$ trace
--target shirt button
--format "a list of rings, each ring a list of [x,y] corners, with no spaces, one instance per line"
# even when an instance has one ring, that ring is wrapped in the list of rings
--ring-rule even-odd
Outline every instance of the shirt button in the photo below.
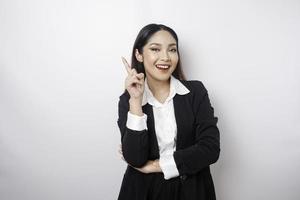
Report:
[[[180,179],[184,181],[185,179],[186,181],[187,176],[186,175],[182,175],[181,174]]]

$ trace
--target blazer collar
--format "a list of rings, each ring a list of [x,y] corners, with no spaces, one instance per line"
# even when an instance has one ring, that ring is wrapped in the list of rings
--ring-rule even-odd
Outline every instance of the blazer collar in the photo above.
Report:
[[[169,95],[166,100],[166,102],[170,101],[176,94],[183,95],[188,94],[190,91],[177,79],[173,76],[171,76],[170,81],[170,91]],[[153,106],[155,106],[159,107],[163,105],[164,104],[162,104],[156,100],[151,91],[149,88],[147,81],[147,78],[145,78],[145,87],[143,95],[142,103],[142,107],[143,106],[148,103]]]

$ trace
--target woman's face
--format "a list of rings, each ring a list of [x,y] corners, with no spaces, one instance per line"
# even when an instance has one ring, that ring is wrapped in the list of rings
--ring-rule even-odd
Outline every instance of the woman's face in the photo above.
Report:
[[[175,69],[177,65],[179,57],[178,57],[176,41],[170,33],[166,31],[162,30],[157,32],[151,36],[148,42],[143,48],[143,51],[141,55],[136,49],[136,56],[138,61],[143,62],[145,69],[147,79],[151,79],[157,81],[164,81],[168,80]]]

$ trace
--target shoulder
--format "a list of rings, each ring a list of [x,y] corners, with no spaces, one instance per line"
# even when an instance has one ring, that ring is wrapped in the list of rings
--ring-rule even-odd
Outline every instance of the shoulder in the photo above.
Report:
[[[190,102],[190,106],[191,106],[195,116],[202,112],[203,117],[207,111],[208,107],[209,109],[210,102],[208,94],[208,92],[202,81],[194,80],[189,80],[187,81],[180,81],[191,91],[186,95],[184,95],[184,99],[185,97],[187,101]],[[205,108],[204,110],[202,109]]]
[[[205,95],[207,92],[207,90],[202,82],[203,81],[195,80],[180,80],[180,82],[190,90],[191,96],[195,97],[196,96],[200,97]]]

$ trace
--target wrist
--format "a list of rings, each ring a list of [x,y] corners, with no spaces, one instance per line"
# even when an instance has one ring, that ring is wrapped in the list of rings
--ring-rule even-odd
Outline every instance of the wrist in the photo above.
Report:
[[[158,172],[162,172],[161,167],[160,169],[159,159],[155,159],[157,160],[154,160],[153,165],[155,170],[153,171]]]
[[[132,97],[129,98],[129,103],[130,105],[134,105],[141,106],[142,104],[142,98],[140,97],[136,98]]]
[[[142,100],[140,98],[134,99],[136,98],[130,98],[129,101],[129,108],[130,106],[129,110],[131,113],[139,116],[143,116],[142,105]]]

